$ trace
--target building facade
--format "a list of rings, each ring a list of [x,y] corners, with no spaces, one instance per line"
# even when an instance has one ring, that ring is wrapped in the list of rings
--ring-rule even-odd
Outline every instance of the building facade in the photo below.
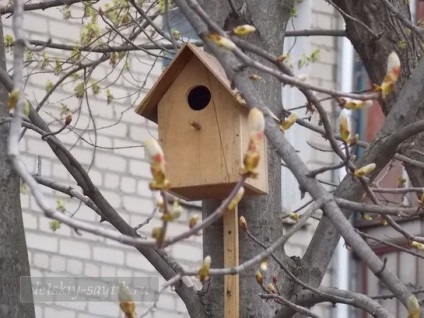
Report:
[[[66,113],[73,113],[73,122],[58,137],[87,170],[94,183],[120,215],[133,227],[146,221],[154,211],[156,196],[149,190],[150,168],[144,157],[144,150],[140,145],[146,138],[157,136],[157,127],[134,113],[134,108],[155,81],[163,68],[159,58],[141,52],[128,60],[130,70],[120,72],[112,66],[113,61],[105,62],[93,72],[92,77],[100,82],[100,93],[92,98],[89,103],[76,97],[78,93],[76,86],[85,79],[81,76],[73,81],[65,81],[45,102],[40,112],[43,118],[52,125],[52,130],[60,128],[58,121]],[[31,267],[31,275],[35,277],[62,277],[73,276],[96,277],[128,277],[159,276],[151,265],[135,249],[105,238],[85,233],[80,233],[62,224],[54,231],[55,224],[45,217],[24,184],[22,190],[22,207]],[[337,70],[340,65],[338,58],[341,48],[339,39],[331,37],[302,37],[298,38],[287,38],[285,52],[289,52],[293,65],[299,65],[298,60],[306,60],[315,50],[319,50],[318,57],[300,67],[295,67],[297,74],[307,74],[311,83],[331,89],[338,88],[339,75]],[[70,18],[64,19],[67,7],[25,13],[25,30],[30,40],[49,41],[66,45],[78,40],[83,27],[81,23],[82,7],[73,4]],[[27,131],[21,142],[22,157],[29,171],[68,186],[78,187],[47,145],[37,134]],[[36,317],[86,318],[122,316],[116,303],[86,302],[36,303]],[[51,83],[55,83],[62,77],[54,75],[55,56],[72,53],[65,50],[45,49],[49,61],[43,61],[43,55],[27,58],[27,96],[35,105],[44,98]],[[333,8],[324,1],[305,0],[297,4],[297,14],[290,23],[290,29],[343,29],[341,19]],[[46,195],[64,213],[85,221],[97,223],[101,218],[84,205],[60,193],[44,188]],[[202,260],[201,236],[197,236],[166,249],[186,268],[197,268]],[[160,296],[156,310],[147,317],[187,317],[185,306],[169,288]],[[303,203],[292,175],[283,170],[283,213],[294,210]],[[294,235],[286,246],[288,255],[302,256],[311,238],[317,221],[311,220],[303,229]],[[311,168],[334,163],[333,154],[326,152],[318,153],[305,142],[295,144]],[[199,212],[199,203],[184,205],[185,211],[177,222],[173,222],[169,229],[169,236],[187,230],[187,221],[194,214]],[[294,127],[287,132],[289,140],[295,141],[298,135],[317,147],[329,148],[321,137],[301,127]],[[304,104],[302,96],[293,89],[285,88],[283,95],[284,106],[288,109]],[[140,234],[149,236],[153,227],[161,222],[155,216],[149,223],[142,227]],[[330,269],[323,285],[338,286],[337,273]],[[331,307],[323,306],[313,310],[325,317],[338,316]],[[11,34],[11,18],[2,16],[6,34]],[[321,177],[329,182],[338,182],[336,174],[329,172]],[[150,304],[137,305],[137,313],[142,314]],[[325,107],[337,117],[332,105],[329,101]],[[90,95],[94,84],[90,82],[87,91]],[[304,109],[299,109],[298,116],[304,116]],[[8,57],[9,63],[13,55],[9,53]],[[97,59],[101,53],[93,53]],[[314,116],[311,121],[318,122]]]

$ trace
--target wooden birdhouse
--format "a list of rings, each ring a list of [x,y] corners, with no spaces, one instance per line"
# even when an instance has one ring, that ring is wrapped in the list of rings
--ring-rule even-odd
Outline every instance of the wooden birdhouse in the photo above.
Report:
[[[167,163],[166,169],[167,177],[171,184],[170,192],[187,200],[218,199],[225,198],[239,179],[244,154],[247,149],[250,134],[247,127],[248,109],[236,102],[236,93],[231,86],[221,65],[213,56],[190,44],[185,44],[180,50],[135,111],[142,116],[158,124],[159,138]],[[264,144],[256,179],[248,179],[245,188],[245,195],[266,194],[268,189],[266,148]]]

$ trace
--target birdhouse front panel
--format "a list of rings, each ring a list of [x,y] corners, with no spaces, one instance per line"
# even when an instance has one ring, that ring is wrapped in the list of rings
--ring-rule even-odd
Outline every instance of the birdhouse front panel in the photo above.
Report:
[[[240,172],[244,154],[247,149],[250,134],[247,127],[248,109],[237,102],[233,91],[224,71],[219,63],[214,57],[187,43],[179,52],[137,109],[139,114],[158,123],[159,139],[165,154],[167,177],[171,184],[171,192],[187,200],[221,199],[226,197],[240,178]],[[260,194],[266,194],[268,189],[266,147],[262,149],[262,156],[258,169],[258,179],[247,179],[245,195]]]
[[[247,110],[236,102],[234,98],[198,59],[191,59],[158,103],[159,138],[164,150],[167,162],[167,174],[172,186],[171,192],[190,200],[213,198],[223,198],[228,195],[234,185],[240,178],[239,172],[242,165],[243,154],[247,147],[247,141],[244,143],[243,129],[246,124]]]

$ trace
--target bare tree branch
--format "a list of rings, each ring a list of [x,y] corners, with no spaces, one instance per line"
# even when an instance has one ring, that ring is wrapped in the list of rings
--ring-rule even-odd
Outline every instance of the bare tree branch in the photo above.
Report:
[[[382,318],[395,318],[391,313],[375,300],[372,299],[364,294],[356,293],[352,291],[333,288],[320,288],[321,291],[332,296],[342,297],[346,301],[339,301],[342,303],[355,307],[362,309],[375,317]],[[312,306],[318,303],[325,302],[333,302],[333,300],[329,297],[318,296],[310,291],[302,291],[298,296],[296,303],[305,306]]]
[[[302,306],[296,304],[286,299],[280,295],[272,294],[259,294],[259,298],[260,297],[264,299],[272,299],[276,300],[282,304],[283,304],[296,312],[300,313],[303,315],[307,317],[320,318],[320,316],[316,314]]]
[[[68,6],[77,3],[88,2],[93,3],[93,1],[96,2],[99,0],[49,0],[45,1],[42,1],[35,3],[24,4],[24,11],[45,10],[49,8],[60,6]],[[15,6],[13,5],[7,5],[9,6],[0,7],[0,15],[3,15],[9,13],[13,13]]]
[[[208,18],[203,12],[200,18],[197,13],[201,11],[197,4],[191,0],[177,0],[176,3],[184,13],[198,33],[202,36],[209,48],[218,59],[226,71],[228,76],[232,81],[241,93],[248,105],[253,105],[263,111],[266,116],[267,122],[266,134],[269,140],[273,145],[279,155],[290,168],[301,186],[305,188],[315,199],[324,198],[328,198],[328,194],[318,181],[307,177],[308,171],[305,165],[300,159],[293,148],[284,137],[273,120],[269,118],[268,108],[262,103],[254,93],[255,91],[245,74],[237,69],[238,64],[231,52],[217,48],[214,44],[209,42],[206,36],[208,34],[207,27],[202,20]],[[355,231],[340,210],[335,202],[330,199],[324,206],[325,215],[331,219],[331,223],[335,226],[338,231],[333,234],[341,233],[347,242],[370,268],[398,297],[406,308],[408,297],[411,295],[407,288],[390,272],[386,269],[381,261]],[[192,11],[195,6],[196,11]]]
[[[365,213],[369,213],[387,215],[392,215],[396,216],[409,217],[416,216],[422,214],[422,207],[409,207],[411,208],[400,207],[375,205],[371,205],[363,203],[351,201],[344,199],[340,198],[336,198],[336,202],[340,207],[354,211],[359,211]]]
[[[401,12],[389,1],[387,0],[379,0],[402,22],[402,23],[411,30],[418,34],[418,35],[422,40],[423,38],[423,32],[424,30],[418,27],[411,22],[407,17],[403,16]]]
[[[346,31],[344,30],[294,30],[290,31],[286,31],[285,34],[286,37],[299,37],[306,36],[304,37],[315,36],[322,36],[341,37],[345,37],[346,35]]]

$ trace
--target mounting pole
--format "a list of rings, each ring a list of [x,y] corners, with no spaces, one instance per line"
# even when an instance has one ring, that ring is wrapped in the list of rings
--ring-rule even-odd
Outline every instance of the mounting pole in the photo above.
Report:
[[[239,232],[238,209],[237,205],[233,211],[226,211],[223,217],[223,231],[224,263],[224,267],[233,267],[239,265]],[[224,318],[239,318],[239,275],[228,275],[224,277]]]

